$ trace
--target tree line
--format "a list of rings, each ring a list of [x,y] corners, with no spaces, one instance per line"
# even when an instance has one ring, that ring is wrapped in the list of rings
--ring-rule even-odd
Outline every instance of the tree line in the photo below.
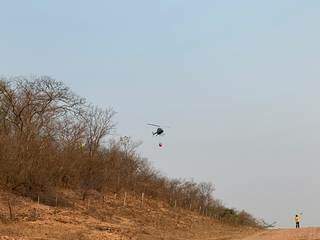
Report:
[[[16,77],[0,79],[0,184],[16,192],[26,195],[52,190],[58,187],[75,189],[81,191],[83,200],[86,199],[88,191],[93,190],[100,192],[122,192],[143,193],[147,196],[164,201],[173,206],[188,209],[232,223],[254,226],[259,226],[260,222],[247,213],[224,207],[222,203],[213,197],[214,187],[211,183],[197,183],[191,180],[171,179],[161,174],[144,158],[139,155],[136,150],[140,143],[128,137],[118,139],[113,138],[105,144],[104,140],[115,128],[114,118],[115,112],[112,108],[104,109],[89,103],[83,98],[75,94],[62,82],[46,76],[39,77]]]

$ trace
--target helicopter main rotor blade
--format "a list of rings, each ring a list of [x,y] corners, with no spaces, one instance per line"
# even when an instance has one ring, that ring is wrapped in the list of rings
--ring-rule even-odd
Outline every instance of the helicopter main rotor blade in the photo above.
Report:
[[[146,124],[148,125],[158,127],[162,127],[160,125],[152,124]]]

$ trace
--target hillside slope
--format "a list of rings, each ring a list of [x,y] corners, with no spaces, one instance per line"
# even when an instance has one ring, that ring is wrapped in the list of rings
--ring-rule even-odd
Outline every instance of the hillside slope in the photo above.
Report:
[[[138,198],[128,194],[126,201],[126,206],[124,206],[123,196],[116,196],[112,194],[103,196],[92,194],[87,201],[82,201],[79,195],[71,191],[60,193],[63,198],[63,204],[69,203],[69,207],[57,207],[41,204],[41,197],[39,197],[40,203],[33,201],[29,198],[24,198],[2,190],[0,193],[0,218],[2,223],[0,225],[0,239],[73,239],[110,239],[114,240],[127,239],[147,240],[168,239],[193,239],[197,240],[222,239],[240,239],[258,232],[257,229],[238,227],[233,227],[195,213],[177,208],[173,208],[161,202],[150,199],[146,199],[143,206]],[[12,210],[11,219],[10,218],[9,204]],[[60,196],[57,204],[62,201]]]

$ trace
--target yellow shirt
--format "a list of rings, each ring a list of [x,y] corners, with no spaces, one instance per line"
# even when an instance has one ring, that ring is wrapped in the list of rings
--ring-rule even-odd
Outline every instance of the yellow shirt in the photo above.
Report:
[[[301,219],[300,216],[295,216],[295,220],[296,224],[298,221],[299,223]]]

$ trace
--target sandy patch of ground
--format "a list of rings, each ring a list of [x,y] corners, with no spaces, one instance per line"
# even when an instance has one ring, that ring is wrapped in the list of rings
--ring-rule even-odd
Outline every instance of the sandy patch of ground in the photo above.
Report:
[[[273,230],[262,232],[252,236],[244,238],[243,240],[319,240],[320,238],[320,228],[303,228],[299,229],[283,229]]]

